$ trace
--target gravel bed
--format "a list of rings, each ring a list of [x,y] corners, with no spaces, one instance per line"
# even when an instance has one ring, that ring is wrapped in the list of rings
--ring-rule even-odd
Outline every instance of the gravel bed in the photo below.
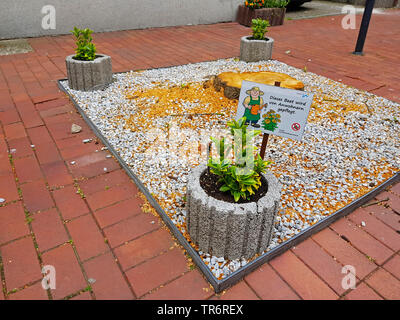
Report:
[[[185,237],[191,242],[185,227],[185,196],[187,177],[190,167],[206,162],[208,137],[225,134],[225,123],[236,115],[237,101],[229,100],[212,88],[203,88],[202,84],[209,76],[228,71],[273,71],[285,73],[303,82],[306,90],[315,94],[302,142],[270,136],[265,159],[273,162],[270,169],[283,185],[282,206],[275,223],[273,238],[269,250],[342,208],[393,176],[400,169],[400,105],[383,98],[342,84],[321,76],[292,67],[275,60],[253,63],[245,63],[231,58],[222,60],[165,68],[119,74],[114,75],[115,82],[104,91],[82,92],[69,90],[67,80],[62,83],[101,132],[148,189]],[[222,279],[250,261],[244,260],[229,261],[198,251],[217,279]],[[256,142],[261,145],[261,135]]]

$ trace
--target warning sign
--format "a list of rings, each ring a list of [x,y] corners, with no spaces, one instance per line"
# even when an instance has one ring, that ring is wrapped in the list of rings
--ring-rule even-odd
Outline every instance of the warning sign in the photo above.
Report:
[[[291,138],[300,141],[304,132],[308,116],[313,99],[313,94],[302,91],[272,86],[243,80],[241,89],[236,117],[237,120],[245,116],[249,128],[259,129],[266,134],[273,134],[287,138]]]

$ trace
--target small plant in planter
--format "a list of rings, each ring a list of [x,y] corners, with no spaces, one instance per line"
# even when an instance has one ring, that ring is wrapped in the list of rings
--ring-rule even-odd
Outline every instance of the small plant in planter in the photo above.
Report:
[[[79,29],[75,26],[72,32],[76,39],[76,46],[77,44],[76,54],[73,58],[77,60],[88,61],[93,61],[96,57],[96,48],[94,44],[92,43],[93,39],[91,35],[94,32],[88,28],[84,29]]]
[[[239,120],[228,122],[228,126],[236,144],[228,144],[224,138],[219,139],[212,138],[218,153],[217,158],[209,158],[208,165],[200,165],[192,169],[189,175],[186,198],[186,215],[187,229],[193,242],[203,251],[219,257],[230,259],[250,258],[266,250],[270,242],[275,217],[279,207],[281,186],[273,174],[266,170],[270,163],[261,159],[260,155],[255,155],[256,150],[252,142],[254,137],[261,132],[257,130],[247,130],[246,117]]]
[[[103,54],[96,54],[96,46],[92,43],[93,39],[91,35],[94,32],[88,28],[84,29],[80,29],[75,26],[72,32],[76,39],[76,43],[77,47],[75,51],[76,55],[71,55],[66,58],[66,63],[69,86],[71,89],[85,91],[102,89],[112,82],[112,72],[111,57]]]
[[[260,18],[264,20],[268,20],[271,26],[282,25],[283,23],[286,11],[286,7],[290,0],[249,0],[244,2],[244,4],[240,5],[239,4],[237,20],[240,24],[250,27],[253,19]]]
[[[216,145],[219,150],[219,159],[213,159],[211,156],[208,161],[208,166],[210,169],[210,173],[218,177],[218,183],[222,184],[218,191],[225,192],[229,192],[236,203],[241,199],[250,201],[252,196],[256,194],[261,185],[261,174],[264,173],[270,162],[263,160],[258,153],[255,157],[255,147],[247,143],[249,139],[251,140],[262,132],[258,130],[247,130],[246,118],[244,117],[237,121],[234,120],[226,124],[230,129],[232,137],[239,133],[241,136],[239,140],[242,143],[236,148],[235,157],[236,162],[226,158],[225,138],[220,139],[210,138]]]
[[[269,22],[267,20],[259,19],[252,19],[252,29],[253,33],[252,36],[245,36],[241,38],[240,53],[240,60],[248,62],[254,62],[263,60],[267,60],[271,59],[274,40],[271,38],[266,38],[265,35],[268,31]]]
[[[267,20],[257,19],[253,19],[251,28],[253,32],[253,34],[252,39],[257,40],[266,40],[265,38],[265,34],[268,32],[267,27],[269,27],[269,21]]]

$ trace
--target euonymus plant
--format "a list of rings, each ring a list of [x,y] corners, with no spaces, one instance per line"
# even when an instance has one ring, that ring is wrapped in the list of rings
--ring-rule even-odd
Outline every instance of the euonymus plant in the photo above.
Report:
[[[253,143],[255,137],[262,132],[258,130],[247,130],[247,125],[245,124],[246,118],[244,117],[237,121],[233,120],[227,123],[233,139],[232,145],[227,145],[225,138],[217,139],[211,137],[212,142],[216,145],[219,158],[214,160],[210,155],[208,162],[208,166],[211,172],[219,177],[218,183],[223,183],[219,191],[226,192],[230,192],[236,202],[242,199],[247,200],[258,190],[261,185],[261,173],[264,173],[270,162],[263,160],[258,153],[255,157],[256,148]],[[233,146],[233,156],[231,160],[226,157],[232,150]]]
[[[264,40],[265,38],[265,33],[268,32],[266,28],[270,26],[268,20],[264,20],[259,18],[260,19],[254,19],[252,20],[252,24],[253,38],[256,40]]]
[[[76,27],[73,28],[75,29],[71,31],[76,38],[76,44],[77,46],[76,51],[76,55],[73,57],[78,60],[89,61],[93,61],[96,57],[96,48],[92,41],[93,40],[91,34],[94,32],[88,28],[84,29],[80,29]]]

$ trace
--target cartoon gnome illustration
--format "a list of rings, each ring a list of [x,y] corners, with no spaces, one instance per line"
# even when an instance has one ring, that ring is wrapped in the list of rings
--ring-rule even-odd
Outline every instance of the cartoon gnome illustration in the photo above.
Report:
[[[246,117],[246,124],[252,123],[251,124],[252,126],[258,128],[261,126],[258,123],[261,117],[260,114],[262,109],[268,105],[266,103],[265,105],[261,96],[264,95],[264,91],[263,93],[258,87],[254,87],[249,90],[245,91],[249,96],[245,98],[243,104],[245,108],[245,111],[243,116]]]

